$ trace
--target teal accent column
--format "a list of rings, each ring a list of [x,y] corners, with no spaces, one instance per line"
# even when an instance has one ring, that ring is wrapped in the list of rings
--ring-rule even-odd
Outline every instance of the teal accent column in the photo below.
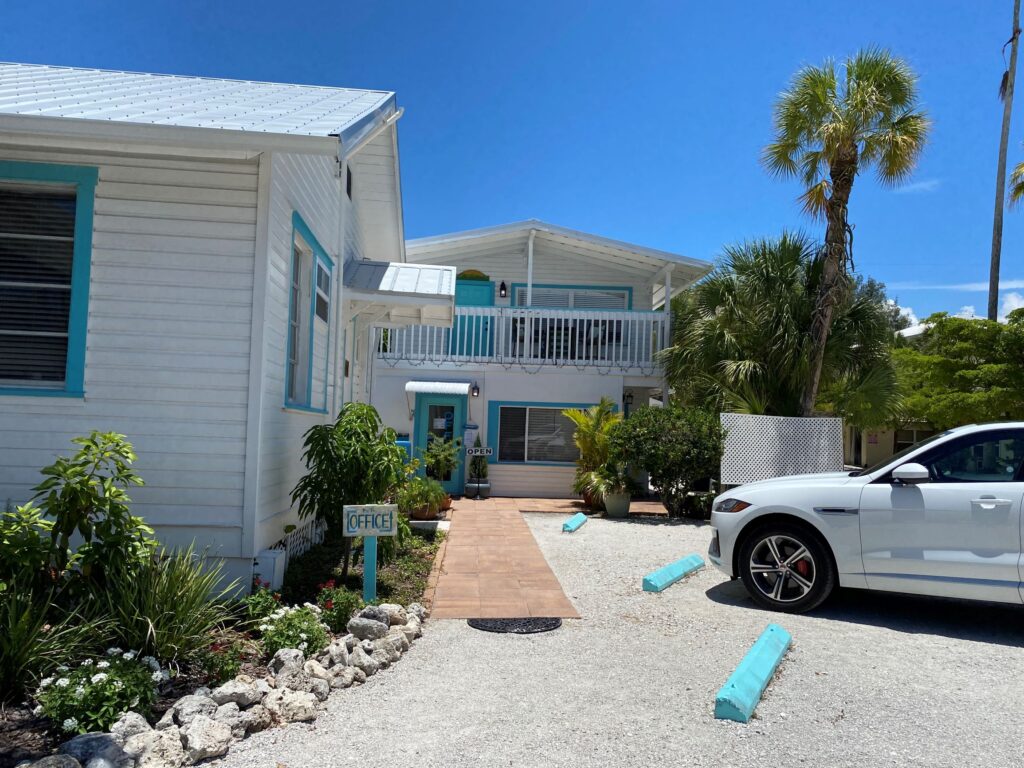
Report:
[[[363,571],[363,601],[366,603],[371,603],[376,600],[377,572],[377,537],[373,536],[368,536],[363,538],[363,558],[364,562]]]

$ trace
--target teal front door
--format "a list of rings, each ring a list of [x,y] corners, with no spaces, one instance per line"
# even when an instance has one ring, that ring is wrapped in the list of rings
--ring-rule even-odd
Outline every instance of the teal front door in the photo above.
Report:
[[[452,332],[451,351],[453,355],[465,356],[490,357],[493,353],[493,339],[491,318],[483,315],[457,317]],[[455,303],[457,307],[492,307],[494,303],[494,282],[479,280],[456,280]]]
[[[449,395],[420,393],[416,395],[415,416],[415,431],[414,456],[421,460],[420,474],[425,474],[439,481],[449,494],[462,496],[464,488],[463,475],[464,451],[460,451],[459,462],[455,470],[444,477],[436,477],[426,472],[422,464],[422,453],[431,439],[462,439],[465,428],[466,395]]]

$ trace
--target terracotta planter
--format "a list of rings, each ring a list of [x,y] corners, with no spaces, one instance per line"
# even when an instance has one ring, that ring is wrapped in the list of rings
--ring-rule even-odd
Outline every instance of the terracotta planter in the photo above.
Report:
[[[409,514],[410,519],[417,520],[434,520],[438,514],[428,506],[424,506],[419,508],[411,510]]]

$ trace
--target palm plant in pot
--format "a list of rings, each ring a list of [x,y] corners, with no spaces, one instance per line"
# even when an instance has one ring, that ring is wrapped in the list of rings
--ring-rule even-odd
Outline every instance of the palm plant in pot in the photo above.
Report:
[[[443,482],[453,474],[458,466],[462,443],[461,438],[449,439],[433,436],[428,441],[427,447],[422,451],[423,461],[428,478]],[[449,509],[451,505],[451,496],[446,494],[446,500],[442,509]]]
[[[622,415],[616,411],[615,402],[604,396],[597,405],[584,409],[575,408],[567,409],[561,413],[575,424],[574,441],[580,452],[572,491],[582,496],[585,504],[592,509],[600,508],[601,498],[593,493],[592,474],[606,465],[609,460],[609,435],[613,427],[622,420]]]
[[[481,455],[473,455],[469,462],[469,478],[466,484],[466,496],[475,499],[488,499],[490,494],[490,484],[488,480],[488,462],[486,457]],[[474,448],[480,448],[482,444],[478,435],[474,443]]]
[[[616,518],[624,518],[628,516],[632,494],[639,490],[639,484],[629,475],[627,465],[622,461],[611,460],[603,466],[593,471],[586,473],[586,487],[590,494],[599,504],[603,504],[607,517]]]

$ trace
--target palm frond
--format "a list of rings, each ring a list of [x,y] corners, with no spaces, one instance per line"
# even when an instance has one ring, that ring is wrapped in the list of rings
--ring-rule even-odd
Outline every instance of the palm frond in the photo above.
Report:
[[[822,179],[807,189],[798,199],[801,203],[803,211],[812,218],[818,219],[824,218],[831,191],[831,182],[827,179]]]
[[[1024,196],[1024,162],[1018,164],[1012,169],[1009,181],[1009,204],[1012,206],[1016,205]]]

